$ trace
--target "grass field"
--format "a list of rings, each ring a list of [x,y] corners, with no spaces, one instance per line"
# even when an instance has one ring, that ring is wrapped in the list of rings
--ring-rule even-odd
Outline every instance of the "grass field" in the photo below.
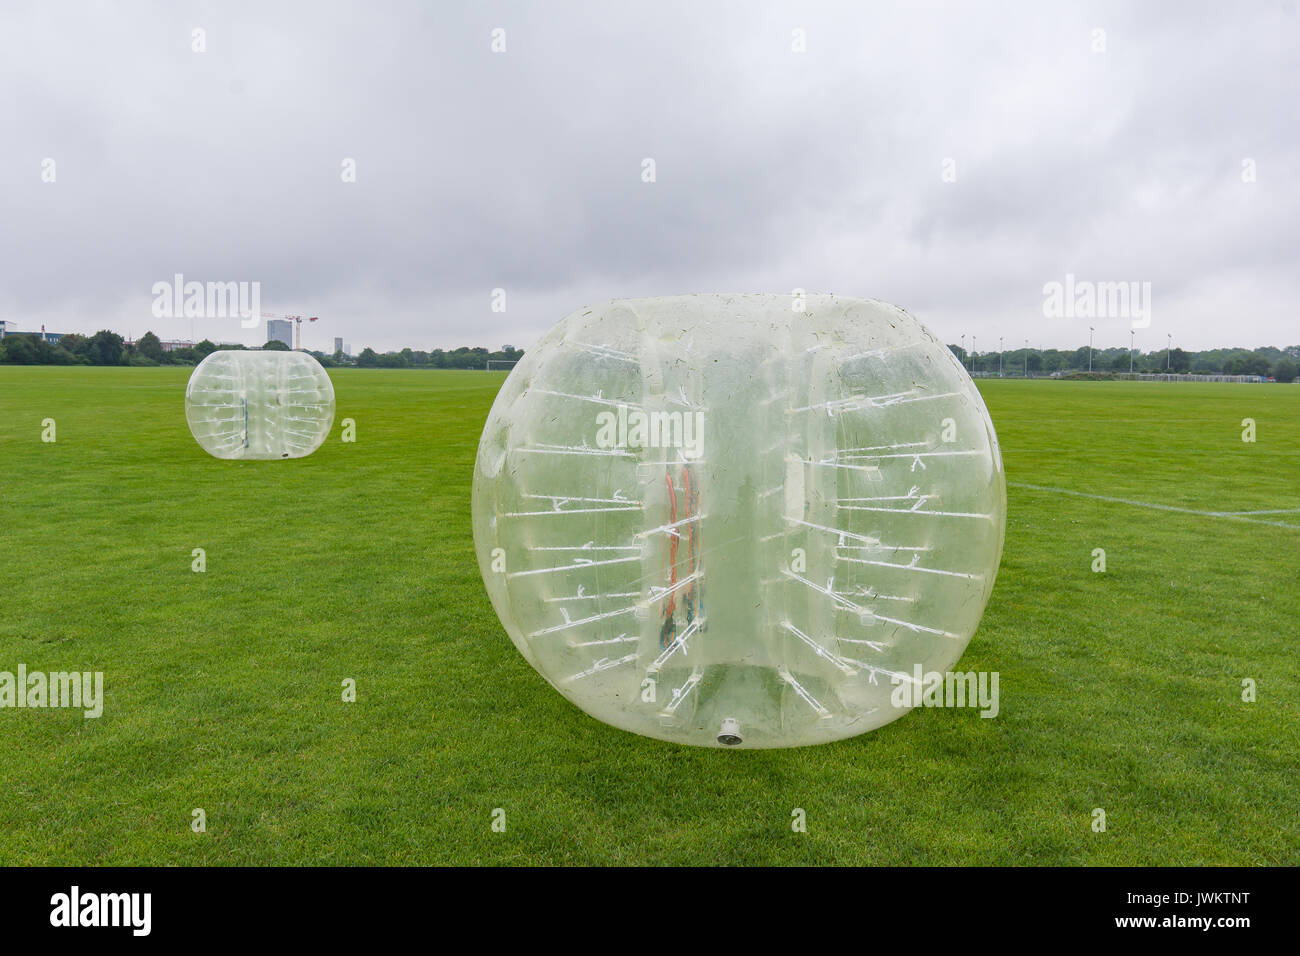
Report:
[[[1000,672],[1001,715],[989,721],[973,710],[924,709],[851,741],[797,750],[727,752],[680,747],[619,732],[583,715],[547,686],[511,646],[487,601],[474,556],[468,503],[476,442],[501,373],[334,370],[338,409],[334,436],[309,459],[236,464],[209,458],[189,436],[182,408],[187,370],[0,367],[0,671],[103,670],[107,700],[99,720],[68,710],[0,710],[0,864],[1300,864],[1300,386],[981,381],[1001,441],[1010,485],[1005,557],[994,594],[960,668]],[[356,443],[338,439],[341,419],[356,419]],[[791,832],[792,809],[807,811],[807,833]],[[57,442],[41,442],[43,419],[56,420]],[[193,548],[206,550],[206,573],[191,571]],[[1242,442],[1242,419],[1256,420],[1257,441]],[[1105,548],[1107,572],[1093,573],[1093,548]],[[356,680],[357,702],[342,702],[343,679]],[[1243,679],[1256,681],[1258,701],[1242,702]],[[1106,810],[1106,832],[1092,832],[1093,808]],[[205,810],[206,833],[191,830],[193,809]],[[489,826],[496,807],[506,810],[506,832]],[[1208,512],[1291,511],[1231,517]]]

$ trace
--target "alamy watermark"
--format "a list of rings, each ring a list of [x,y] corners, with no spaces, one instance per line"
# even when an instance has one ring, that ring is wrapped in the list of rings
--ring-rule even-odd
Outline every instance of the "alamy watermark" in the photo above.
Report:
[[[704,413],[700,411],[645,411],[619,404],[616,411],[602,411],[596,415],[597,432],[596,441],[597,447],[604,449],[669,448],[680,450],[683,458],[690,460],[702,457],[704,436]]]
[[[78,885],[72,885],[68,893],[56,893],[50,897],[51,912],[49,920],[51,927],[62,928],[92,927],[103,928],[129,928],[136,937],[148,936],[151,931],[152,895],[148,892],[96,893],[82,891]]]
[[[239,318],[241,327],[247,329],[258,327],[262,323],[260,285],[259,281],[202,282],[185,280],[183,274],[177,272],[171,282],[161,281],[154,283],[151,290],[153,295],[152,313],[155,318]]]
[[[1152,305],[1151,282],[1124,281],[1095,282],[1088,280],[1079,280],[1071,273],[1067,273],[1064,282],[1050,281],[1043,286],[1043,313],[1046,318],[1114,318],[1131,319],[1133,329],[1150,327]]]
[[[104,677],[103,672],[28,672],[25,665],[20,663],[16,672],[0,671],[0,708],[31,709],[82,709],[87,720],[102,716],[104,697],[103,691]]]
[[[995,718],[999,712],[999,672],[925,672],[919,663],[914,666],[913,675],[895,674],[890,680],[895,686],[891,694],[891,705],[901,709],[918,707],[977,708],[981,710],[980,718]]]

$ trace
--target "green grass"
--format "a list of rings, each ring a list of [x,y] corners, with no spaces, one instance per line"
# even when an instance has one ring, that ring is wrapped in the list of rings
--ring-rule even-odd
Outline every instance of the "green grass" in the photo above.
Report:
[[[339,417],[357,420],[357,442],[329,441],[309,459],[271,463],[225,463],[206,456],[190,438],[183,415],[184,370],[0,368],[0,670],[103,670],[107,701],[98,721],[64,710],[0,710],[0,864],[724,863],[773,864],[1298,864],[1300,530],[1022,489],[1028,483],[1206,511],[1300,508],[1300,387],[990,381],[981,384],[1000,435],[1010,486],[1005,562],[985,618],[960,667],[1000,672],[1001,715],[989,721],[973,710],[918,710],[875,732],[833,745],[782,751],[726,752],[678,747],[607,728],[562,700],[518,655],[497,622],[479,579],[470,530],[469,495],[476,440],[502,374],[335,370]],[[1243,677],[1258,682],[1258,702],[1241,702]],[[794,807],[807,810],[808,833],[791,832]],[[42,419],[57,420],[57,443],[40,441]],[[192,548],[206,549],[207,573],[191,572]],[[1244,417],[1257,420],[1258,441],[1240,441]],[[343,678],[357,681],[358,702],[341,702]],[[207,833],[191,832],[192,809],[206,810]],[[1107,573],[1092,573],[1092,550],[1106,549]],[[1091,831],[1094,807],[1106,809],[1107,832]],[[506,833],[490,829],[494,807],[506,809]],[[1300,527],[1300,514],[1262,516]]]

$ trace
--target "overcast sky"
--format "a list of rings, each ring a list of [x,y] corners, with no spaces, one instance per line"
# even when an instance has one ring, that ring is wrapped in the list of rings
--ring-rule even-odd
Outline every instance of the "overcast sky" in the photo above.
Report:
[[[882,299],[905,307],[949,343],[977,335],[979,348],[1083,345],[1095,324],[1097,346],[1128,346],[1130,319],[1045,316],[1044,285],[1056,281],[1151,283],[1151,326],[1137,330],[1138,347],[1253,345],[1300,343],[1300,22],[1294,0],[1231,3],[829,3],[475,3],[323,2],[95,3],[6,1],[0,8],[0,316],[12,328],[190,337],[191,320],[151,315],[157,281],[259,281],[263,310],[318,315],[303,344],[328,351],[340,335],[354,348],[528,345],[563,316],[593,300],[689,292],[803,290]],[[259,345],[266,336],[231,319],[195,319],[197,337]],[[496,288],[505,289],[505,312],[492,311]],[[492,52],[495,29],[504,30],[505,52]]]

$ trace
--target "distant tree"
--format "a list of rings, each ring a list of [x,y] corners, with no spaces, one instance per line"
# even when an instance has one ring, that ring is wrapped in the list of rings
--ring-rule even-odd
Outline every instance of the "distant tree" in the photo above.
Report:
[[[151,331],[147,331],[136,344],[136,351],[141,355],[159,364],[164,358],[164,352],[159,338]]]
[[[37,364],[37,351],[35,339],[28,335],[7,335],[4,340],[6,352],[6,360],[8,364],[26,365]]]
[[[283,351],[291,351],[290,347],[283,342],[277,339],[268,340],[262,347],[262,350]]]
[[[517,361],[522,358],[523,352],[515,349],[511,346],[507,345],[487,356],[487,360],[502,362]]]
[[[124,342],[122,336],[107,330],[100,330],[90,337],[86,344],[87,356],[92,364],[99,365],[119,365],[123,363],[125,356]]]
[[[10,334],[0,345],[0,363],[31,365],[60,365],[87,364],[87,360],[75,355],[60,344],[56,344],[48,340],[42,340],[38,335],[20,334]]]
[[[357,358],[356,363],[357,367],[368,367],[370,368],[377,367],[379,358],[372,348],[366,346]]]
[[[1189,371],[1194,374],[1205,374],[1209,375],[1216,374],[1222,374],[1222,365],[1214,362],[1207,358],[1198,355],[1194,357]]]
[[[1246,361],[1246,374],[1251,375],[1268,376],[1271,372],[1271,362],[1267,356],[1258,352],[1250,354]]]
[[[446,356],[446,367],[466,369],[483,369],[490,354],[485,348],[479,347],[475,348],[461,347]]]
[[[1230,375],[1268,375],[1270,371],[1269,362],[1265,357],[1252,352],[1236,351],[1223,363],[1223,374]]]
[[[1287,354],[1277,360],[1274,364],[1272,370],[1272,375],[1277,382],[1289,383],[1294,381],[1300,369],[1297,365],[1296,361]]]
[[[77,358],[59,344],[55,344],[48,341],[37,341],[36,345],[37,351],[37,364],[54,365],[68,365],[77,363]]]
[[[218,350],[218,346],[209,340],[205,339],[193,347],[193,353],[196,360],[201,361],[213,352]]]

